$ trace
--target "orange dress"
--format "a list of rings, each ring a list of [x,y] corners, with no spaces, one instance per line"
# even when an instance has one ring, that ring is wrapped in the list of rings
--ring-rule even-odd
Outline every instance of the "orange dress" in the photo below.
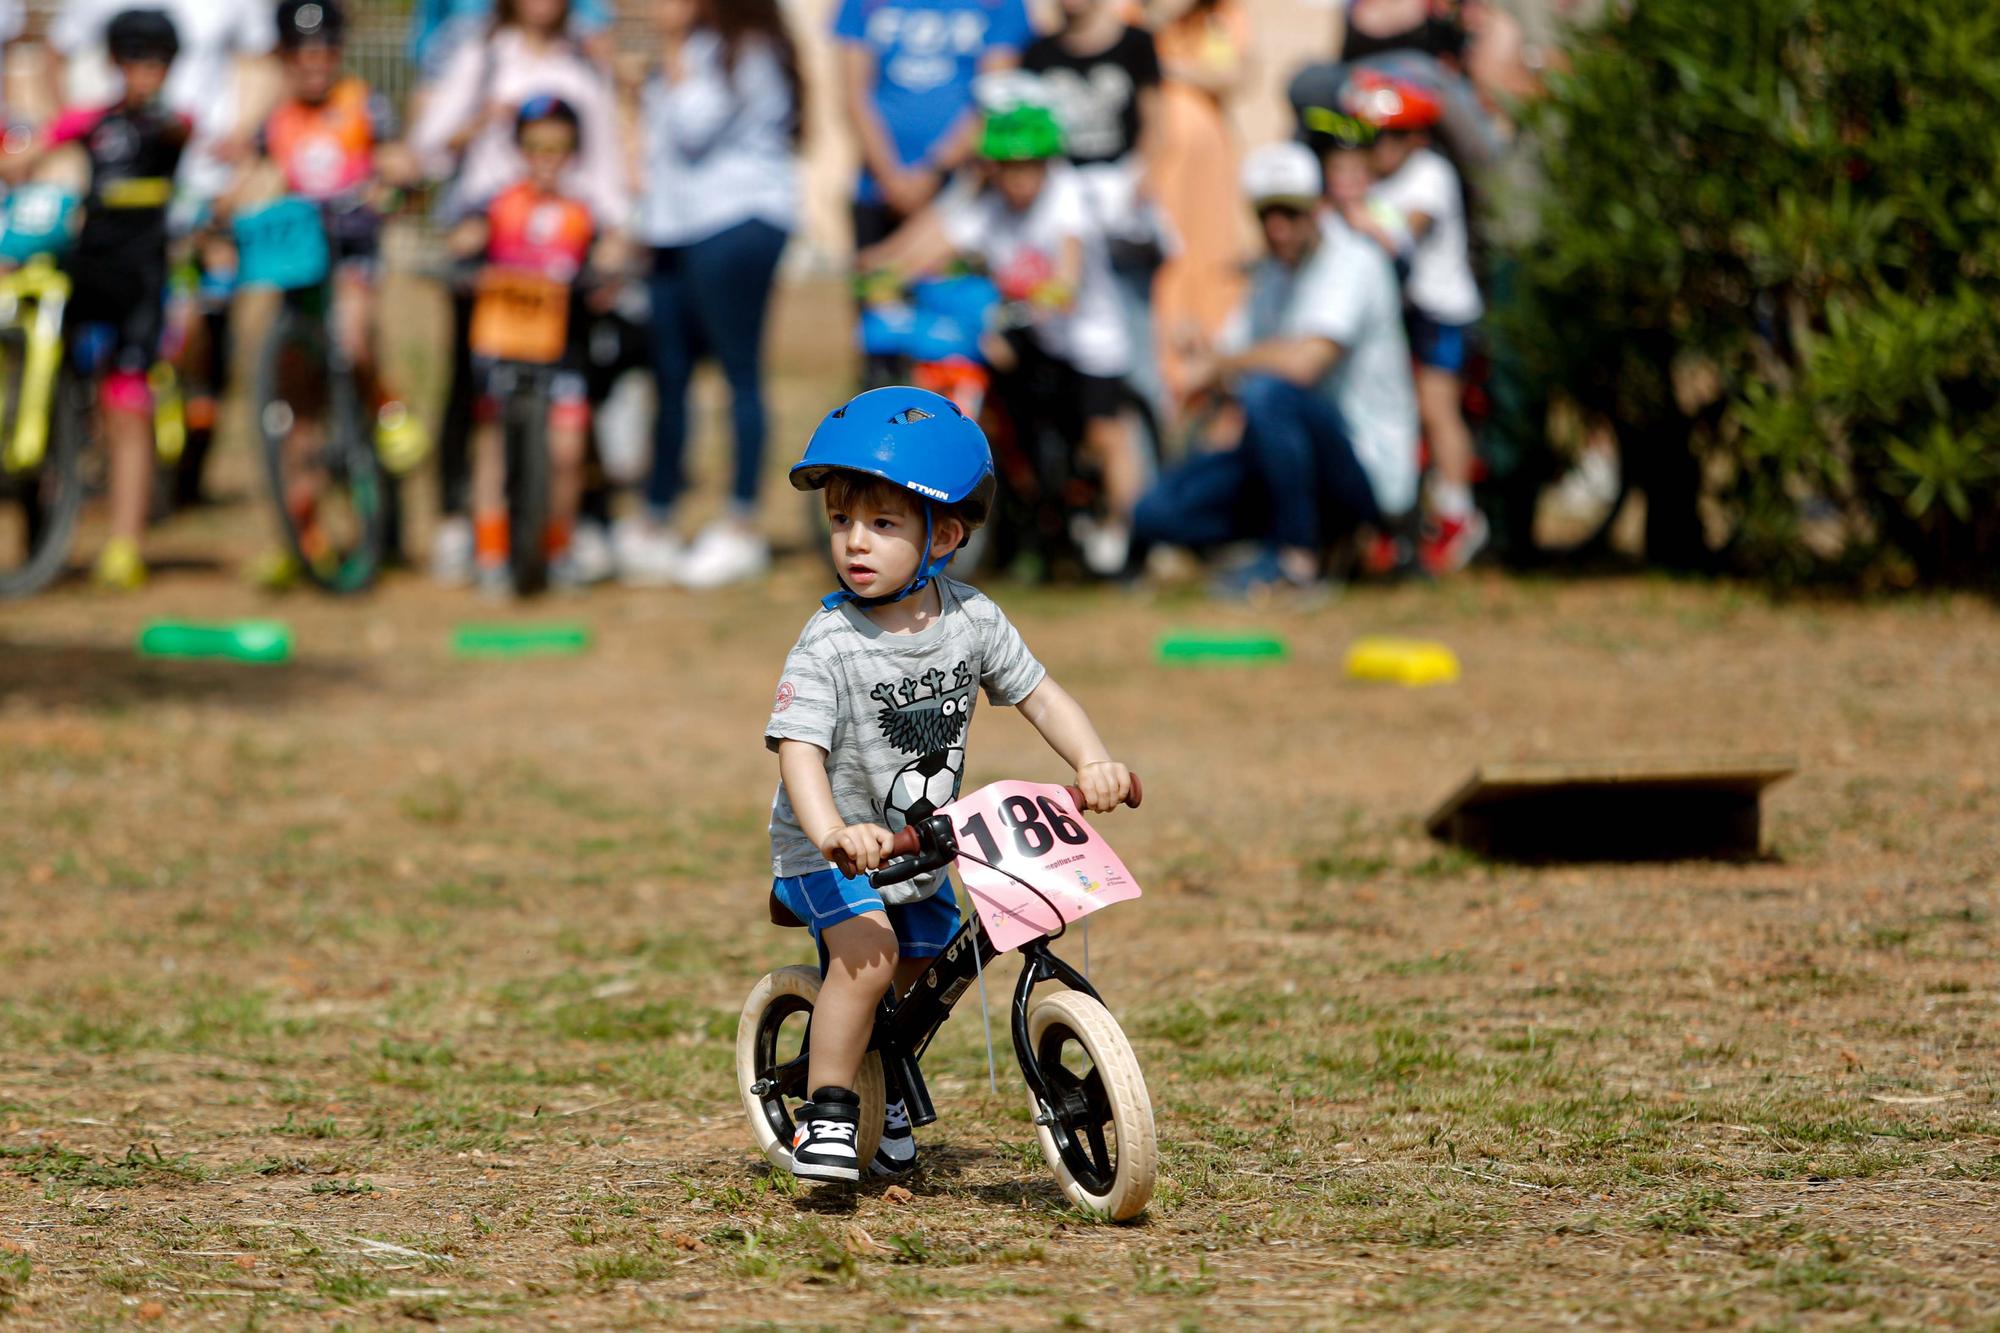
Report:
[[[1243,265],[1250,253],[1250,233],[1238,186],[1238,154],[1221,105],[1212,93],[1172,78],[1171,66],[1187,64],[1229,69],[1239,65],[1250,45],[1247,19],[1236,0],[1224,0],[1209,9],[1191,11],[1155,34],[1160,58],[1170,70],[1162,91],[1163,145],[1156,184],[1160,203],[1177,231],[1181,250],[1160,269],[1154,291],[1154,322],[1163,374],[1170,393],[1178,397],[1181,391],[1179,346],[1191,332],[1213,338],[1244,296]]]

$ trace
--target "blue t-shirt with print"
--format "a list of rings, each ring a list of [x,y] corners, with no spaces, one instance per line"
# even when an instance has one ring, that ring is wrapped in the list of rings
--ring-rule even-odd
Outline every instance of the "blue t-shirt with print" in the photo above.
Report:
[[[843,0],[833,28],[837,39],[866,46],[877,58],[872,98],[901,163],[918,165],[972,104],[972,83],[986,54],[996,50],[1018,53],[1034,35],[1022,0]],[[862,203],[880,202],[878,184],[864,166],[857,194]]]

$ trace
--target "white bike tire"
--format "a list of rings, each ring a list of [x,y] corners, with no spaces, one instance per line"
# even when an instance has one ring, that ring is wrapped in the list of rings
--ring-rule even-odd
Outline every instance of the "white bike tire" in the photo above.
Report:
[[[1107,1186],[1096,1189],[1078,1178],[1064,1161],[1050,1127],[1038,1123],[1036,1130],[1041,1149],[1063,1193],[1073,1204],[1114,1221],[1128,1221],[1140,1215],[1151,1201],[1157,1178],[1157,1138],[1151,1102],[1137,1058],[1116,1020],[1100,1002],[1081,992],[1051,988],[1034,997],[1027,1017],[1031,1050],[1040,1051],[1044,1036],[1059,1025],[1080,1042],[1103,1081],[1117,1143],[1114,1177]],[[1043,1109],[1029,1093],[1030,1114],[1039,1117]]]
[[[815,1006],[822,979],[816,966],[796,965],[776,969],[759,980],[747,997],[739,1022],[736,1050],[736,1068],[740,1096],[757,1147],[774,1167],[791,1172],[791,1138],[771,1123],[765,1098],[752,1090],[759,1074],[759,1037],[767,1013],[779,1004],[794,1009],[801,1000],[807,1010]],[[861,1101],[856,1150],[864,1178],[879,1146],[883,1126],[886,1092],[880,1053],[871,1050],[863,1057],[853,1089]]]

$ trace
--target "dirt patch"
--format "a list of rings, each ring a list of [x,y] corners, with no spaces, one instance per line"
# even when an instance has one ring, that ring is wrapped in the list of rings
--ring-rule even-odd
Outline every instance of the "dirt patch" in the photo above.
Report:
[[[68,591],[9,610],[0,638],[0,741],[8,815],[0,859],[0,1296],[30,1328],[120,1320],[301,1326],[422,1320],[484,1325],[905,1326],[969,1317],[997,1326],[1544,1324],[1986,1323],[2000,1311],[1989,1201],[2000,1167],[1992,1010],[2000,797],[2000,615],[1973,601],[1778,607],[1731,587],[1464,579],[1446,587],[1361,591],[1314,613],[1245,614],[1170,595],[998,590],[1031,642],[1148,781],[1147,809],[1106,825],[1148,894],[1097,919],[1090,963],[1144,1062],[1161,1128],[1164,1184],[1144,1224],[1111,1229],[1064,1208],[1038,1156],[1002,1034],[1000,1093],[988,1091],[976,1004],[966,1004],[927,1063],[941,1110],[910,1198],[798,1190],[756,1159],[734,1100],[729,1047],[742,997],[759,972],[806,957],[802,940],[761,923],[771,763],[756,739],[772,683],[820,577],[796,558],[766,587],[728,598],[610,592],[501,615],[585,621],[596,646],[579,659],[467,663],[448,656],[448,626],[491,612],[406,579],[359,603],[287,600],[303,660],[275,670],[138,663],[128,645],[153,614],[272,612],[224,571],[266,531],[248,502],[170,532],[167,544],[224,566],[171,572],[140,602]],[[1423,838],[1420,814],[1482,758],[1693,750],[1796,751],[1802,772],[1769,797],[1770,857],[1754,863],[1521,868],[1480,862]],[[1408,693],[1342,681],[1341,650],[1361,632],[1436,634],[1464,658],[1461,684]],[[1288,636],[1292,659],[1268,668],[1170,670],[1149,649],[1166,626],[1258,624]],[[987,709],[968,778],[1060,776],[1029,728]],[[788,431],[819,395],[787,381]]]

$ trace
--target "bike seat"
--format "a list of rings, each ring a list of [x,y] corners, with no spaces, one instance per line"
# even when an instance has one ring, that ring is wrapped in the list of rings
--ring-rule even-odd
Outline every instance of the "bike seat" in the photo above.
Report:
[[[788,928],[805,928],[806,924],[798,918],[778,897],[774,890],[769,897],[769,914],[771,922],[775,925]]]

